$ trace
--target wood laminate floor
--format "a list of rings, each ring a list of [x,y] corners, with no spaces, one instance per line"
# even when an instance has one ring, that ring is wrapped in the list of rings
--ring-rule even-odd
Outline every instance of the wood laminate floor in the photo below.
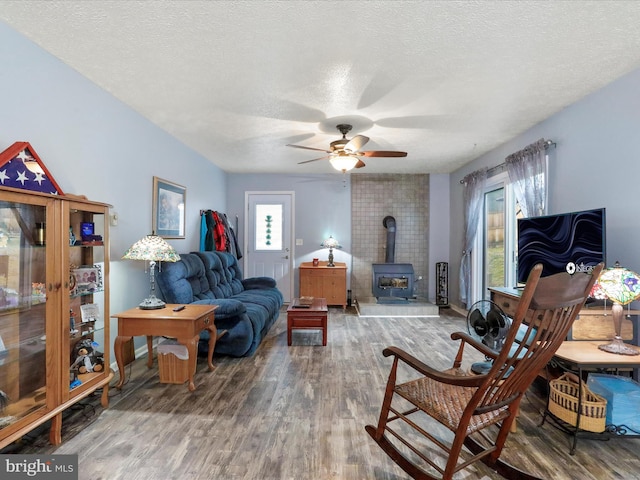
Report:
[[[286,346],[286,312],[282,314],[252,358],[215,357],[216,371],[208,373],[204,359],[197,360],[196,391],[191,394],[184,385],[160,384],[156,369],[147,370],[145,357],[138,359],[127,369],[128,381],[121,392],[112,388],[110,409],[101,409],[96,397],[89,400],[82,411],[70,410],[63,424],[63,444],[56,448],[47,444],[47,431],[40,429],[2,452],[78,454],[80,480],[188,480],[355,479],[398,480],[408,478],[377,446],[364,431],[364,425],[377,421],[390,361],[380,354],[385,346],[397,345],[438,368],[449,368],[457,345],[449,339],[450,332],[465,329],[464,318],[445,308],[439,318],[360,318],[351,312],[331,308],[329,314],[328,345],[321,347],[321,332],[293,331],[293,346]],[[533,385],[523,402],[517,431],[509,437],[502,457],[543,478],[557,480],[640,479],[640,439],[615,439],[608,442],[580,439],[575,455],[569,455],[569,437],[548,423],[539,428],[546,393],[543,386]],[[459,473],[456,479],[489,480],[502,478],[481,464]]]

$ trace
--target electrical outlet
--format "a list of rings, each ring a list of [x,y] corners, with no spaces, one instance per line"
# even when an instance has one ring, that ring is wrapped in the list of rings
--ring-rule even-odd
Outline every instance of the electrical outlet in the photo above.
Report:
[[[110,225],[113,226],[117,226],[118,224],[118,214],[116,213],[112,213],[110,216]]]
[[[296,246],[302,246],[303,244],[303,239],[299,238],[297,238],[295,242]]]

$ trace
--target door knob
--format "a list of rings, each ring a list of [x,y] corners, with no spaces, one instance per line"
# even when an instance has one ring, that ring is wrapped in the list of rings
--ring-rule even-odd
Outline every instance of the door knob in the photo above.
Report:
[[[290,257],[287,255],[281,258],[287,259]]]

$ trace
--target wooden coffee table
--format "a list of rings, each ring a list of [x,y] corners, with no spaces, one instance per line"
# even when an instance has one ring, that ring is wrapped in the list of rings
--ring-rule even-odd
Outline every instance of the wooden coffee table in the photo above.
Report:
[[[299,298],[294,298],[287,310],[287,339],[289,347],[292,342],[292,330],[297,329],[322,330],[323,340],[322,344],[326,347],[327,341],[327,316],[328,312],[327,303],[325,298],[314,298],[313,303],[308,307],[299,307]]]

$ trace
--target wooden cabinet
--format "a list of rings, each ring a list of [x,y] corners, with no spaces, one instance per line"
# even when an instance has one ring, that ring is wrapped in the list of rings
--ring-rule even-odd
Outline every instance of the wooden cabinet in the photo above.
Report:
[[[496,288],[489,288],[490,296],[491,301],[495,303],[503,310],[505,314],[511,317],[515,315],[521,294],[521,290],[495,287]]]
[[[308,296],[320,298],[325,298],[327,305],[340,305],[346,309],[347,298],[346,263],[335,262],[335,267],[327,267],[327,262],[319,262],[319,266],[314,266],[312,262],[304,262],[299,266],[300,274],[300,296]]]
[[[616,335],[610,308],[606,309],[600,308],[591,308],[587,306],[580,311],[568,336],[568,340],[600,340],[611,339]],[[496,303],[508,316],[514,316],[522,290],[503,287],[494,287],[489,289],[492,301]],[[621,335],[624,340],[636,345],[640,344],[638,322],[640,315],[640,311],[632,310],[625,310],[625,317],[622,324]]]
[[[114,374],[109,367],[109,293],[108,205],[88,201],[78,197],[49,195],[6,188],[0,190],[0,381],[0,449],[18,439],[42,423],[51,420],[50,441],[54,444],[61,443],[62,411],[101,388],[102,406],[108,406],[108,385]],[[103,364],[92,371],[78,374],[74,365],[76,344],[87,339],[95,351],[102,354]],[[93,230],[93,241],[82,241],[82,227]],[[72,275],[87,273],[87,278]]]

